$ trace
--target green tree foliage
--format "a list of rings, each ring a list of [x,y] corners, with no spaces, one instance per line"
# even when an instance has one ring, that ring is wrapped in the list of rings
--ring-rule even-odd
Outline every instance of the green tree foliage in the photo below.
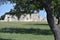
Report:
[[[17,15],[20,14],[20,15],[26,13],[30,13],[30,14],[34,12],[34,10],[40,11],[38,10],[43,10],[43,9],[45,5],[44,6],[42,2],[42,1],[47,2],[48,2],[46,5],[49,3],[50,3],[51,7],[55,10],[54,11],[55,16],[58,16],[55,14],[59,14],[60,12],[60,0],[2,0],[0,4],[2,3],[6,3],[4,2],[10,1],[12,4],[15,3],[17,4],[14,6],[15,11],[16,9]]]
[[[3,20],[4,20],[5,16],[6,15],[2,15],[0,19]]]
[[[18,13],[22,13],[20,14],[25,13],[30,13],[34,12],[34,10],[40,11],[39,10],[39,9],[42,10],[43,10],[43,9],[45,5],[43,5],[42,1],[47,2],[46,6],[49,2],[51,6],[54,10],[54,13],[57,17],[56,13],[57,14],[59,14],[60,12],[60,0],[8,0],[12,3],[16,3],[15,7],[14,8],[17,12]]]
[[[1,3],[5,3],[5,2],[9,1],[13,4],[14,3],[16,3],[16,6],[14,8],[16,9],[20,9],[20,11],[26,9],[24,10],[31,9],[31,10],[34,9],[41,9],[45,7],[43,7],[44,5],[43,6],[41,1],[47,2],[48,1],[48,4],[49,2],[51,6],[55,8],[59,9],[60,5],[60,0],[5,0],[1,0],[0,3],[1,5]]]
[[[25,13],[29,14],[28,13],[30,14],[34,12],[35,9],[38,13],[40,11],[38,10],[43,10],[44,6],[48,5],[47,4],[51,4],[50,5],[53,9],[54,14],[57,18],[57,14],[58,16],[60,12],[60,0],[2,0],[0,3],[1,4],[6,2],[9,1],[13,4],[14,2],[16,5],[14,7],[15,12],[14,10],[16,16],[18,16],[19,19],[19,16]],[[14,13],[12,12],[11,11],[13,10],[11,10],[9,13],[11,12],[11,13],[13,16]],[[43,6],[43,2],[46,3],[46,2],[48,3],[44,5]]]

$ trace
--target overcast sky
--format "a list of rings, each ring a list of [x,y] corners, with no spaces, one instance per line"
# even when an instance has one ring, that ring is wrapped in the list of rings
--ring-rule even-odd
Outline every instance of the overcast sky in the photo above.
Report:
[[[8,3],[0,6],[0,16],[4,15],[4,13],[11,11],[9,10],[15,8],[13,6],[16,4],[11,4],[9,1]],[[40,10],[39,13],[40,14],[42,18],[46,17],[46,13],[45,10]]]

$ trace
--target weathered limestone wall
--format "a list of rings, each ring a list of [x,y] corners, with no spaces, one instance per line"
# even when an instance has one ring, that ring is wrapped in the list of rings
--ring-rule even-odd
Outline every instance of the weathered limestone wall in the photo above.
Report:
[[[33,21],[36,22],[47,22],[47,19],[46,18],[42,19],[40,15],[41,14],[30,14],[32,15],[28,14],[24,14],[20,16],[19,20],[18,21],[18,17],[14,15],[13,16],[11,15],[7,15],[9,14],[5,15],[5,17],[4,21],[8,22],[8,21],[12,22],[10,21],[16,21],[27,22]]]
[[[18,20],[16,16],[14,15],[15,16],[9,15],[5,15],[5,17],[4,21],[17,21]]]

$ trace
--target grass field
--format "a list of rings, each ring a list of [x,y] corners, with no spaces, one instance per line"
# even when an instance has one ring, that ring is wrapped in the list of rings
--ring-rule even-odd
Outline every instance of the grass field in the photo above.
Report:
[[[0,40],[54,40],[54,38],[52,33],[47,23],[35,22],[0,22]]]

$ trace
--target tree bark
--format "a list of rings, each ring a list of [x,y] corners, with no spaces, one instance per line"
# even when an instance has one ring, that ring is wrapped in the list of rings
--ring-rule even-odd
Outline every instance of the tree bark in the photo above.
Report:
[[[59,23],[58,25],[55,24],[54,17],[54,12],[53,8],[51,8],[50,4],[47,2],[43,0],[41,1],[44,6],[45,9],[47,13],[47,20],[50,27],[54,35],[55,40],[60,40],[60,25],[60,19],[58,19],[58,23]]]
[[[54,17],[52,11],[46,9],[47,15],[47,20],[50,27],[54,35],[55,40],[60,40],[60,24],[56,25],[54,21]],[[58,22],[59,24],[59,19]]]
[[[60,18],[59,16],[58,23],[59,25],[60,23]]]

